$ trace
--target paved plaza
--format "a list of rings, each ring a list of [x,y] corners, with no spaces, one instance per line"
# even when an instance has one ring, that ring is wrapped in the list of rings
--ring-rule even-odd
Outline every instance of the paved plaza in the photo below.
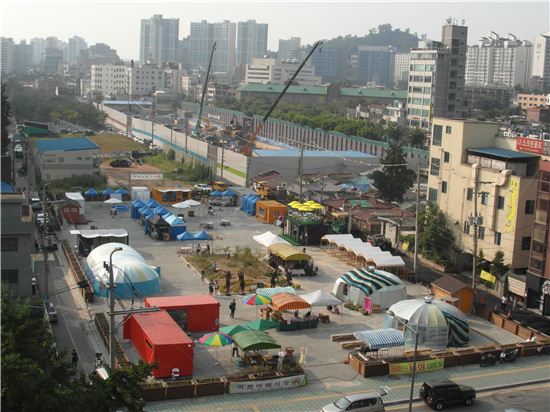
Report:
[[[280,332],[272,329],[268,332],[283,347],[291,346],[297,351],[306,351],[305,366],[308,377],[308,385],[302,388],[253,394],[229,395],[149,403],[146,410],[154,411],[207,410],[240,411],[245,410],[277,411],[294,410],[316,410],[341,394],[359,392],[386,384],[393,389],[386,399],[392,401],[406,399],[410,385],[409,377],[385,377],[364,379],[354,369],[344,363],[349,352],[330,340],[330,335],[383,327],[384,314],[365,315],[344,308],[342,316],[331,315],[331,324],[321,324],[315,329]],[[100,203],[87,203],[85,212],[90,224],[78,227],[84,230],[92,225],[99,229],[124,228],[129,232],[130,246],[139,251],[151,266],[161,266],[161,295],[207,294],[207,285],[183,257],[178,257],[176,251],[183,243],[175,241],[156,241],[146,236],[138,222],[130,219],[129,213],[120,213],[115,217],[110,217],[108,205]],[[200,222],[213,221],[214,229],[209,231],[214,238],[213,250],[222,250],[226,247],[247,246],[262,254],[266,251],[264,247],[253,241],[252,236],[270,230],[277,234],[279,229],[272,225],[265,225],[235,208],[224,208],[211,217],[202,208],[196,211],[197,217],[185,217],[189,231],[200,230]],[[447,377],[482,388],[546,379],[550,379],[550,369],[542,358],[527,358],[513,364],[501,365],[492,369],[480,369],[478,365],[446,369],[442,371],[430,373],[430,378]],[[334,256],[330,256],[317,247],[308,247],[307,252],[311,254],[319,271],[318,276],[295,279],[301,284],[300,294],[311,292],[320,288],[330,291],[336,278],[352,268]],[[236,363],[232,360],[230,347],[214,349],[195,342],[194,377],[221,376],[239,371]],[[470,341],[473,346],[517,342],[521,339],[477,317],[470,317]],[[221,326],[254,320],[257,316],[255,307],[242,304],[238,296],[219,296]],[[107,311],[106,299],[97,298],[88,308],[79,312],[81,319],[90,319],[90,314]],[[139,356],[129,341],[123,340],[120,328],[118,338],[131,361],[137,362]],[[421,285],[406,283],[409,297],[423,297],[430,291]],[[234,297],[238,299],[235,319],[229,319],[229,302]],[[61,236],[74,245],[77,238],[69,233],[66,225]],[[232,224],[226,228],[219,225],[221,219],[228,219]],[[131,301],[123,301],[123,307],[131,307]],[[392,349],[396,355],[403,348]],[[196,341],[201,336],[191,334]],[[134,307],[142,304],[136,300]],[[98,344],[99,351],[106,351]],[[215,365],[218,356],[220,365]],[[92,342],[98,342],[96,335]]]

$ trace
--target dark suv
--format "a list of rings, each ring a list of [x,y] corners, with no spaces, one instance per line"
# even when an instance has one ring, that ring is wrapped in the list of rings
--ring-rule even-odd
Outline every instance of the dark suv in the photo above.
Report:
[[[475,388],[463,385],[459,385],[450,380],[440,380],[442,381],[428,382],[424,382],[420,390],[420,397],[427,405],[436,410],[443,410],[447,404],[460,404],[468,406],[472,405],[476,396]]]

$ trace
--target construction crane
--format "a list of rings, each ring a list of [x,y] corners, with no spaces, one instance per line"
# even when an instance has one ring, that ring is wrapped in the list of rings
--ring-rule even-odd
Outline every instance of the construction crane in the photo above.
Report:
[[[200,138],[201,121],[201,117],[203,112],[203,108],[205,97],[207,90],[210,72],[214,53],[216,46],[216,42],[214,42],[212,48],[207,70],[205,81],[203,87],[200,106],[196,124],[194,128],[191,133],[193,137]]]
[[[269,109],[253,132],[249,136],[246,144],[242,151],[246,156],[250,156],[255,142],[258,135],[263,128],[266,121],[269,117],[281,99],[288,89],[292,84],[297,76],[300,72],[316,49],[322,44],[322,41],[317,41],[312,48],[301,64],[297,69],[293,75],[287,82],[285,86]]]

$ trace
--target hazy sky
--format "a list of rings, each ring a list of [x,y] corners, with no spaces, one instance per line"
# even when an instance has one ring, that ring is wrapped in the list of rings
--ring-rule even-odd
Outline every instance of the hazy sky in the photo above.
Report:
[[[448,16],[464,21],[469,28],[469,44],[474,44],[480,36],[494,31],[500,34],[512,33],[522,39],[532,40],[539,33],[549,32],[550,9],[548,1],[531,2],[491,1],[463,2],[440,1],[436,2],[390,1],[323,2],[317,1],[298,2],[280,1],[228,2],[137,1],[81,0],[64,1],[32,0],[1,0],[1,35],[19,40],[40,37],[55,36],[65,41],[74,34],[84,37],[90,45],[101,41],[116,49],[123,59],[139,58],[139,41],[140,19],[157,14],[180,19],[180,38],[189,35],[190,22],[205,19],[211,22],[226,20],[234,22],[254,19],[258,22],[269,24],[268,48],[277,51],[279,38],[301,37],[303,44],[347,34],[364,35],[373,27],[389,22],[395,28],[410,28],[412,33],[426,33],[430,39],[440,40],[441,28]]]

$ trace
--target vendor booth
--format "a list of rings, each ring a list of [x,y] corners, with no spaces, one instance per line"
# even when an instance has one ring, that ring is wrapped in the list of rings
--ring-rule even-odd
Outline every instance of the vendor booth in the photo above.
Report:
[[[84,192],[84,196],[86,201],[95,201],[99,200],[99,192],[97,191],[93,188],[89,188],[88,190]]]
[[[118,194],[121,196],[121,200],[125,201],[130,200],[129,192],[125,189],[123,188],[119,188],[113,193]]]
[[[280,331],[289,331],[303,329],[317,328],[319,323],[319,319],[317,315],[312,315],[310,310],[305,316],[300,316],[298,311],[302,309],[310,309],[311,305],[299,296],[290,294],[277,294],[272,297],[271,307],[273,308],[272,318],[278,322],[277,329]],[[285,313],[283,312],[294,311],[294,313]]]
[[[134,347],[144,361],[149,364],[156,362],[158,366],[153,369],[152,373],[155,378],[164,378],[171,377],[174,368],[179,369],[179,376],[193,376],[193,340],[186,335],[166,311],[150,313],[145,313],[130,315],[124,323],[123,332],[123,338],[131,340]]]
[[[343,302],[330,293],[327,292],[321,289],[307,294],[301,295],[299,296],[311,305],[311,307],[317,307],[338,306],[343,304]]]
[[[184,220],[179,217],[172,214],[170,214],[162,218],[170,225],[170,240],[177,240],[177,236],[184,233],[186,230],[186,224]]]
[[[365,347],[360,351],[363,353],[375,353],[377,356],[380,349],[387,349],[395,347],[405,346],[405,340],[402,334],[399,330],[391,328],[384,328],[386,329],[369,330],[354,332],[353,336],[364,343]]]
[[[237,345],[244,351],[256,351],[272,349],[277,349],[282,348],[270,335],[263,331],[255,330],[250,329],[236,333],[232,337]]]
[[[284,274],[290,274],[293,276],[303,275],[310,276],[315,274],[311,256],[299,249],[286,243],[276,243],[278,244],[273,244],[268,247],[269,257],[268,264],[274,268],[278,268],[284,272]]]
[[[339,299],[345,302],[350,302],[364,306],[367,298],[372,306],[376,305],[382,310],[407,297],[405,285],[401,279],[391,273],[370,267],[368,268],[358,268],[350,271],[338,278],[335,283],[333,289],[333,294]]]
[[[258,200],[256,203],[256,216],[260,222],[264,223],[273,224],[278,220],[281,221],[286,217],[288,210],[287,206],[279,202],[272,200]]]
[[[184,201],[185,200],[191,199],[192,194],[192,190],[188,189],[180,188],[154,188],[151,193],[151,198],[155,200],[160,203],[167,204],[172,204]]]
[[[152,199],[150,199],[144,203],[148,206],[146,207],[148,207],[153,209],[159,206],[159,204],[156,200]]]
[[[257,202],[260,198],[260,196],[256,194],[247,194],[249,195],[244,195],[241,199],[241,210],[245,212],[250,215],[254,216],[256,213],[256,204]]]
[[[315,213],[294,213],[288,215],[283,228],[284,235],[287,236],[301,245],[309,246],[310,245],[319,245],[323,236],[328,232],[330,225],[324,223],[322,215]]]
[[[209,295],[186,295],[182,296],[173,296],[151,297],[146,298],[144,302],[145,307],[157,307],[166,311],[183,330],[187,332],[212,332],[218,330],[220,314],[220,303],[213,297]]]
[[[465,346],[469,343],[469,326],[467,318],[461,310],[445,302],[427,297],[423,299],[411,299],[398,302],[392,305],[387,311],[391,313],[396,317],[406,322],[413,329],[419,331],[419,344],[432,347]],[[388,315],[385,320],[385,326],[395,328],[399,328],[398,322],[393,317]],[[414,343],[414,336],[408,332],[405,333],[407,343]]]
[[[170,226],[160,215],[153,214],[147,218],[144,227],[144,233],[147,234],[152,238],[156,240],[170,240]]]
[[[140,200],[145,202],[146,201],[150,199],[150,190],[146,187],[141,187],[135,186],[131,188],[131,196],[132,200]]]
[[[122,299],[141,298],[155,294],[160,291],[160,277],[159,273],[160,269],[148,265],[142,256],[136,251],[126,244],[113,242],[101,245],[94,249],[87,257],[84,269],[95,294],[104,297],[108,296],[109,272],[103,263],[108,262],[112,251],[119,246],[123,250],[112,254],[113,270],[115,289],[115,298]]]
[[[130,207],[130,217],[133,219],[137,219],[141,216],[139,210],[144,207],[146,207],[145,203],[141,200],[137,199],[131,202]]]
[[[288,242],[281,237],[277,235],[276,235],[270,231],[268,231],[260,235],[256,235],[252,237],[255,241],[261,244],[262,246],[267,247],[277,243],[290,245]]]
[[[114,193],[114,191],[113,189],[109,187],[110,188],[105,189],[102,193],[103,200],[109,199],[110,197],[110,195]]]
[[[96,248],[107,243],[123,243],[127,245],[129,244],[129,237],[128,232],[124,229],[96,229],[94,230],[70,230],[70,234],[77,236],[77,247],[81,256],[86,257]]]
[[[458,279],[450,275],[445,275],[438,279],[434,280],[431,284],[431,290],[435,299],[439,299],[451,304],[465,313],[470,313],[472,308],[473,300],[473,291],[471,287]]]

